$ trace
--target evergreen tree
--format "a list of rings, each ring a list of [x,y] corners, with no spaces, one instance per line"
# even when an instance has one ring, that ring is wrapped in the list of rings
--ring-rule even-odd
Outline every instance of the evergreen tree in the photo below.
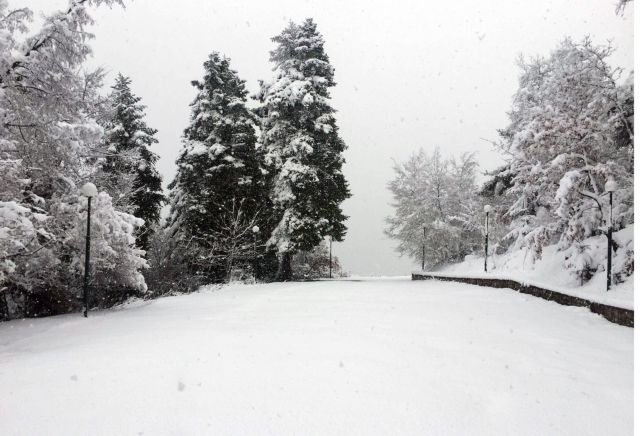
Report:
[[[106,131],[106,158],[102,167],[105,183],[109,188],[110,193],[120,208],[144,220],[144,224],[140,229],[137,236],[137,245],[147,251],[150,231],[160,218],[160,211],[165,198],[162,192],[162,179],[155,167],[159,157],[149,148],[158,142],[154,136],[158,131],[147,126],[145,122],[145,106],[140,104],[141,98],[133,94],[131,87],[131,79],[118,73],[111,97],[112,116],[108,123]]]
[[[168,224],[171,232],[188,244],[198,247],[200,254],[191,261],[194,272],[205,274],[211,280],[218,280],[228,276],[238,252],[244,252],[247,245],[253,246],[253,235],[246,231],[255,225],[262,208],[263,177],[256,148],[255,115],[247,108],[245,83],[230,66],[228,58],[214,52],[204,64],[205,72],[203,80],[191,82],[198,92],[192,104],[191,122],[184,132],[183,148],[177,160],[177,174],[170,186],[171,213]]]
[[[270,176],[270,198],[274,206],[278,221],[267,244],[276,247],[280,262],[278,274],[278,280],[288,280],[292,278],[291,255],[299,250],[310,250],[317,246],[326,235],[340,242],[346,233],[345,217],[339,205],[350,195],[342,170],[344,160],[342,153],[346,147],[339,135],[334,115],[335,111],[330,105],[329,88],[335,86],[334,71],[324,50],[324,41],[311,18],[298,25],[292,23],[279,35],[272,39],[278,45],[271,53],[271,60],[275,65],[275,79],[270,83],[262,83],[258,98],[261,102],[262,128],[261,142]]]

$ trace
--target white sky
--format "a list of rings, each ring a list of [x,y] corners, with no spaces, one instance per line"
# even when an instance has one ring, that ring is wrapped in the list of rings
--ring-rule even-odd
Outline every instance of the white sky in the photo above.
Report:
[[[345,241],[333,246],[346,269],[355,274],[408,274],[412,266],[410,260],[396,256],[393,243],[383,235],[384,217],[392,213],[386,184],[393,176],[392,159],[403,160],[419,146],[430,152],[437,145],[446,153],[477,152],[482,169],[493,169],[500,158],[482,138],[496,139],[496,129],[504,127],[511,97],[516,89],[518,72],[514,62],[519,53],[545,56],[565,36],[580,38],[588,34],[599,44],[611,40],[618,49],[611,62],[628,70],[633,67],[633,6],[628,7],[623,17],[614,15],[616,0],[506,0],[406,1],[285,0],[281,1],[243,0],[138,0],[126,2],[127,10],[102,8],[92,15],[96,18],[93,65],[105,66],[111,73],[108,84],[118,71],[133,78],[133,89],[146,103],[149,125],[159,130],[156,151],[160,156],[159,169],[167,184],[174,176],[174,162],[180,148],[180,136],[188,121],[189,105],[194,93],[189,81],[202,77],[202,64],[213,49],[226,54],[252,93],[257,90],[257,80],[272,77],[267,55],[273,46],[269,38],[279,33],[290,19],[296,22],[313,16],[326,40],[326,50],[335,69],[338,86],[331,92],[342,136],[348,146],[344,171],[354,196],[344,203],[349,229]],[[9,1],[14,6],[28,4],[35,11],[66,7],[66,0]]]

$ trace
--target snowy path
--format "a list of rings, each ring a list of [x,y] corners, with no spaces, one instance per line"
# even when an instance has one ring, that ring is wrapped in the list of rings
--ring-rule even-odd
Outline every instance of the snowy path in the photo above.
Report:
[[[77,315],[0,324],[0,435],[179,435],[200,434],[233,435],[292,434],[307,435],[425,435],[463,434],[520,435],[631,435],[633,426],[633,330],[609,323],[581,308],[565,307],[514,292],[439,282],[416,282],[400,279],[353,282],[324,282],[230,287],[220,290],[139,303],[120,310],[95,313],[86,321]]]

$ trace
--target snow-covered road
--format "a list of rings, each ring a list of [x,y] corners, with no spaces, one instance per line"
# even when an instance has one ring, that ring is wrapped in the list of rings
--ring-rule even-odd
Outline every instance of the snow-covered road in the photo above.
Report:
[[[610,323],[582,308],[566,307],[510,291],[439,282],[412,282],[407,279],[391,279],[238,286],[130,305],[117,310],[92,313],[87,320],[77,315],[0,323],[0,435],[290,435],[468,435],[625,435],[633,432],[633,330]]]

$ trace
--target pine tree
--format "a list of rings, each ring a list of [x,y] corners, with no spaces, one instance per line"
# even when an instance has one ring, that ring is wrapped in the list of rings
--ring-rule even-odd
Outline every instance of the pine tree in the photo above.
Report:
[[[253,243],[253,235],[245,230],[254,226],[263,206],[261,198],[264,190],[263,177],[256,148],[255,115],[247,108],[245,83],[230,66],[228,58],[214,52],[204,64],[205,72],[203,80],[191,82],[198,92],[192,104],[191,122],[184,132],[183,148],[177,160],[177,174],[170,186],[171,213],[168,224],[173,234],[183,239],[186,244],[194,244],[201,249],[198,259],[193,259],[193,269],[208,276],[212,281],[228,277],[238,247]],[[229,244],[221,243],[232,240]]]
[[[151,229],[159,221],[161,207],[165,200],[162,190],[162,179],[155,167],[159,157],[149,147],[159,142],[154,136],[158,131],[147,126],[145,120],[145,106],[140,104],[141,98],[133,94],[131,87],[131,79],[118,73],[110,100],[112,107],[112,117],[108,122],[105,139],[107,150],[107,156],[102,167],[111,196],[117,200],[117,204],[123,209],[144,220],[144,224],[140,229],[137,236],[137,245],[147,251]]]
[[[271,60],[275,66],[275,79],[270,83],[262,83],[258,98],[261,102],[262,128],[261,142],[270,176],[270,197],[279,219],[267,243],[277,249],[280,260],[278,279],[287,280],[292,278],[291,255],[299,250],[310,250],[317,246],[326,235],[340,242],[346,233],[345,217],[340,207],[341,202],[350,196],[347,184],[342,173],[343,153],[346,147],[339,134],[334,115],[335,111],[330,105],[329,88],[335,86],[334,71],[324,50],[324,41],[311,18],[298,25],[292,23],[279,35],[272,39],[278,45],[271,53]]]

